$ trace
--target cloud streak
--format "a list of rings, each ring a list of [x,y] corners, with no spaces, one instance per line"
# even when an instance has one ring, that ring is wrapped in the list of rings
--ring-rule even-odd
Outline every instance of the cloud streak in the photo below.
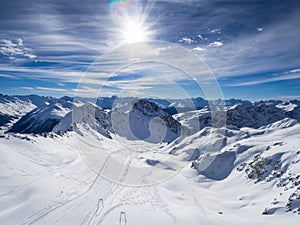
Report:
[[[273,74],[272,77],[267,78],[258,80],[241,82],[240,83],[230,84],[226,86],[230,86],[235,87],[242,86],[249,86],[261,84],[273,82],[280,81],[289,80],[300,79],[300,69],[299,72],[294,72],[292,69],[291,71],[285,72],[281,74]],[[297,71],[296,69],[295,71]]]
[[[0,39],[0,54],[1,54],[7,57],[12,60],[18,58],[22,58],[35,59],[37,56],[33,54],[33,50],[29,48],[24,46],[23,40],[20,38],[19,38],[15,40],[4,39]]]

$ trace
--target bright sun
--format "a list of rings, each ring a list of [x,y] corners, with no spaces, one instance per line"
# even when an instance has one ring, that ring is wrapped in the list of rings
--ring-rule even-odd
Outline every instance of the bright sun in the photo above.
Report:
[[[121,44],[129,44],[138,42],[142,42],[150,40],[155,36],[155,32],[152,28],[154,22],[152,19],[150,23],[147,19],[149,13],[153,7],[153,3],[148,3],[148,0],[146,5],[142,4],[142,1],[130,0],[111,0],[111,15],[114,20],[116,25],[115,30],[117,36],[117,40]]]
[[[138,21],[131,20],[133,21],[128,21],[125,25],[124,23],[122,34],[122,40],[127,43],[132,43],[145,41],[148,39],[149,39],[147,30],[143,25],[143,23],[139,23]]]

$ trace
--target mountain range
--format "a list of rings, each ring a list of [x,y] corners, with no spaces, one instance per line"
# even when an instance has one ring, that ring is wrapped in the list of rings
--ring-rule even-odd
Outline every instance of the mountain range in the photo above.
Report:
[[[254,102],[236,99],[208,101],[201,98],[183,99],[149,99],[106,97],[94,99],[74,98],[70,97],[56,98],[32,95],[26,96],[12,96],[0,95],[0,157],[1,161],[0,192],[0,224],[117,224],[126,215],[129,224],[238,224],[283,224],[298,224],[300,209],[300,151],[298,143],[300,139],[300,101],[296,100],[289,101],[271,100]],[[223,126],[216,126],[215,120],[224,122]]]

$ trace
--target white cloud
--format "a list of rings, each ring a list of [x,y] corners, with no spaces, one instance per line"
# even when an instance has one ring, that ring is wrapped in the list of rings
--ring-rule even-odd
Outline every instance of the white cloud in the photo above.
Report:
[[[23,46],[23,40],[20,38],[19,38],[16,40],[19,46]]]
[[[211,33],[216,33],[221,34],[221,29],[218,28],[210,30]]]
[[[15,40],[1,39],[0,40],[0,53],[5,56],[12,60],[17,58],[22,57],[32,59],[36,58],[37,56],[32,53],[33,52],[31,48],[25,47],[24,46],[23,40],[20,38],[19,38]]]
[[[203,35],[199,34],[198,37],[203,40],[207,40],[207,38],[202,36]]]
[[[265,29],[262,27],[257,27],[257,31],[260,32],[261,32]]]
[[[37,56],[33,54],[25,53],[24,56],[30,58],[28,59],[33,59],[37,57]]]
[[[4,74],[0,74],[0,77],[3,77],[12,79],[16,79],[18,78],[12,75]]]
[[[216,41],[211,43],[206,47],[219,47],[223,46],[223,43],[219,41]]]
[[[193,49],[193,50],[198,51],[204,51],[205,49],[200,47],[196,47],[194,48]]]
[[[184,37],[182,38],[178,41],[186,44],[190,44],[194,42],[194,40],[191,40],[193,39],[186,37]]]
[[[300,69],[294,69],[289,71],[292,73],[296,73],[300,72]]]

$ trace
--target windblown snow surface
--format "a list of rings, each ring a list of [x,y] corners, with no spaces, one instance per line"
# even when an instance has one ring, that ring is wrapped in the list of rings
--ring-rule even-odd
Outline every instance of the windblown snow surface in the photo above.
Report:
[[[290,114],[295,107],[287,104],[272,109],[258,110],[261,119],[271,118],[267,124],[253,120],[254,126],[242,126],[240,121],[235,122],[233,118],[238,118],[238,111],[242,106],[228,107],[228,113],[235,125],[229,125],[225,128],[214,128],[201,122],[199,131],[193,126],[196,116],[207,115],[206,109],[178,114],[171,117],[150,102],[141,102],[134,103],[132,113],[128,117],[135,116],[133,129],[148,130],[140,135],[144,140],[133,139],[120,128],[126,117],[117,117],[120,121],[115,121],[112,113],[90,103],[74,108],[71,112],[69,105],[63,110],[64,104],[59,104],[60,108],[54,107],[59,113],[58,121],[51,132],[26,134],[7,132],[0,137],[0,225],[45,225],[49,224],[62,225],[86,225],[90,224],[125,225],[185,225],[280,224],[299,224],[300,204],[300,123],[291,117],[282,116],[278,110],[284,110]],[[23,117],[37,118],[31,115],[40,115],[38,107]],[[250,111],[254,117],[257,110],[248,110],[248,102],[242,112]],[[169,137],[165,140],[159,141],[161,131]],[[41,110],[52,116],[54,111],[48,111],[43,104]],[[147,141],[148,131],[157,133]],[[119,124],[118,130],[114,130],[114,123]],[[178,130],[182,125],[181,134]],[[276,116],[276,121],[270,120]],[[274,113],[273,117],[268,114]]]

